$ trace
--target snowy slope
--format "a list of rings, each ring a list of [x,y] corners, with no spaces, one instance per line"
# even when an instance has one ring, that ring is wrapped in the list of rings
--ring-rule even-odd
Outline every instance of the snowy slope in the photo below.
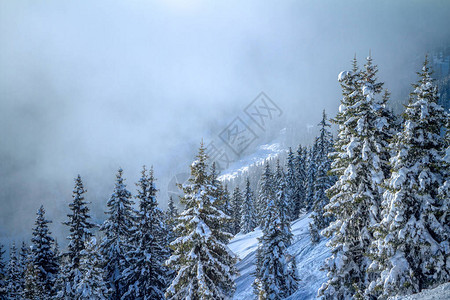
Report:
[[[315,299],[319,288],[326,279],[326,273],[319,270],[324,261],[330,254],[329,249],[325,246],[326,240],[322,239],[317,245],[312,245],[309,234],[308,225],[310,221],[309,215],[304,215],[292,223],[293,243],[287,250],[291,255],[296,256],[297,266],[300,278],[299,290],[287,299]],[[241,275],[236,279],[237,288],[234,299],[255,299],[252,286],[254,278],[251,274],[255,269],[255,253],[258,243],[257,238],[262,235],[261,230],[257,229],[255,231],[245,235],[239,234],[231,240],[229,246],[232,251],[237,254],[240,260],[236,265]]]
[[[450,283],[445,283],[433,289],[426,290],[420,293],[408,296],[398,297],[391,298],[394,300],[449,300],[450,298]]]
[[[255,152],[250,155],[241,158],[237,161],[231,164],[228,169],[223,171],[223,175],[219,176],[218,180],[228,180],[239,176],[248,171],[251,166],[256,165],[260,165],[264,164],[265,160],[272,158],[276,158],[279,154],[288,151],[282,147],[281,142],[275,141],[269,144],[260,145]]]

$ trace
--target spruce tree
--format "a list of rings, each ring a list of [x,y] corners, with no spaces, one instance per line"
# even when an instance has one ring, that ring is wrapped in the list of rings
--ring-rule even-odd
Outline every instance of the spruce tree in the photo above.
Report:
[[[264,170],[261,176],[258,184],[259,188],[257,205],[259,222],[260,226],[264,226],[267,221],[267,203],[270,201],[274,201],[275,195],[273,178],[269,163],[267,160],[265,164]]]
[[[168,208],[168,215],[170,219],[174,219],[178,214],[178,211],[174,203],[173,198],[172,196],[169,197]]]
[[[74,288],[74,299],[83,300],[103,300],[110,299],[111,293],[107,283],[104,279],[105,275],[102,266],[102,262],[104,259],[98,250],[96,239],[92,238],[90,241],[86,241],[83,249],[80,254],[79,267],[82,273]]]
[[[295,220],[298,216],[298,212],[297,208],[301,200],[299,184],[296,172],[296,162],[294,154],[291,148],[289,148],[288,155],[286,163],[286,173],[285,177],[286,183],[286,195],[288,203],[289,211],[289,220]]]
[[[366,291],[368,295],[375,295],[383,299],[396,295],[403,295],[420,292],[422,290],[450,280],[450,252],[449,243],[450,235],[448,214],[449,204],[449,197],[439,197],[439,188],[448,177],[448,166],[443,159],[445,148],[444,141],[440,135],[445,122],[444,110],[438,103],[438,90],[431,79],[427,58],[421,71],[419,82],[415,85],[404,114],[405,121],[400,132],[395,138],[392,146],[395,153],[391,160],[392,174],[387,182],[382,205],[382,219],[377,229],[374,247],[377,251],[370,269],[380,274],[378,278],[374,279]]]
[[[70,212],[67,216],[69,220],[63,224],[69,227],[69,235],[67,238],[69,241],[67,253],[64,255],[66,259],[62,271],[58,277],[58,286],[59,290],[57,296],[58,299],[73,299],[76,294],[75,288],[81,278],[83,270],[80,269],[80,260],[86,244],[92,237],[91,229],[96,226],[90,221],[89,209],[85,197],[86,190],[84,188],[80,174],[75,179],[75,185],[72,196],[73,201],[69,204]]]
[[[318,242],[320,238],[319,231],[328,226],[330,221],[330,217],[324,217],[324,207],[328,204],[329,200],[326,194],[326,190],[331,187],[334,182],[332,177],[328,173],[331,167],[331,161],[328,156],[331,153],[333,145],[332,135],[328,128],[331,126],[327,121],[327,117],[324,110],[323,112],[322,120],[319,124],[320,128],[320,135],[316,138],[317,150],[317,158],[316,156],[317,163],[316,180],[314,184],[314,189],[315,191],[313,201],[313,211],[311,216],[312,220],[309,226],[312,242]]]
[[[314,203],[315,187],[316,178],[317,174],[317,159],[318,153],[317,155],[318,147],[316,140],[313,145],[308,152],[307,162],[306,181],[306,189],[305,204],[305,208],[307,212],[311,211]]]
[[[331,202],[325,207],[328,216],[333,215],[336,219],[323,232],[326,237],[332,237],[327,244],[331,249],[332,255],[326,262],[324,268],[328,273],[329,280],[319,289],[319,294],[328,299],[333,297],[344,298],[352,297],[357,298],[362,297],[370,279],[367,269],[371,262],[368,257],[370,246],[373,240],[372,230],[379,220],[379,208],[381,201],[381,196],[379,186],[383,181],[384,177],[380,158],[383,153],[384,149],[377,136],[376,121],[376,115],[373,108],[375,102],[374,98],[378,91],[378,85],[369,83],[366,78],[368,70],[361,72],[357,70],[355,59],[353,71],[342,72],[339,77],[343,91],[343,98],[340,105],[339,112],[334,121],[339,126],[331,172],[340,178],[327,192]]]
[[[232,219],[231,217],[232,213],[231,204],[230,193],[228,189],[228,185],[225,185],[221,194],[222,200],[218,203],[222,203],[221,207],[221,211],[229,218],[223,218],[221,221],[220,227],[226,232],[231,233],[232,229]]]
[[[168,231],[168,235],[167,238],[169,243],[173,241],[176,237],[174,230],[174,229],[176,222],[176,218],[178,214],[178,211],[174,203],[173,198],[171,195],[169,198],[168,207],[166,211],[166,226]]]
[[[20,285],[20,289],[21,293],[20,294],[21,298],[25,298],[24,289],[25,291],[25,283],[26,271],[29,260],[29,250],[24,241],[23,240],[18,256],[19,276]]]
[[[158,207],[156,196],[157,189],[156,189],[154,173],[152,167],[147,176],[147,171],[144,166],[138,184],[138,193],[136,197],[139,202],[139,210],[137,214],[137,228],[134,236],[135,240],[135,248],[128,253],[128,260],[129,264],[128,268],[124,270],[124,276],[128,286],[128,291],[123,295],[122,299],[164,299],[164,292],[167,286],[167,280],[168,270],[163,264],[167,258],[168,250],[165,235],[164,221],[162,218],[162,212]]]
[[[176,229],[179,236],[171,245],[174,253],[166,263],[178,273],[165,293],[168,299],[227,299],[232,297],[235,289],[234,279],[237,272],[234,266],[236,259],[225,243],[233,236],[214,226],[226,219],[230,219],[221,210],[216,207],[217,200],[214,196],[215,192],[212,187],[210,177],[207,173],[207,156],[202,142],[196,159],[191,166],[191,176],[188,184],[183,186],[184,195],[180,200],[185,206],[185,210],[179,215]]]
[[[111,299],[121,299],[122,296],[128,289],[122,276],[124,271],[128,266],[127,255],[128,251],[133,248],[131,244],[131,240],[134,233],[134,225],[135,221],[134,214],[132,207],[134,203],[131,198],[131,194],[126,188],[123,177],[123,170],[119,169],[116,177],[116,181],[114,191],[107,203],[108,210],[106,213],[108,217],[101,226],[100,230],[104,235],[103,240],[100,246],[100,250],[101,254],[104,259],[103,266],[106,272],[106,276],[105,280],[108,284],[111,291]]]
[[[275,199],[275,203],[278,214],[279,229],[282,235],[283,235],[282,239],[285,246],[290,246],[291,242],[292,236],[290,225],[290,220],[289,216],[290,212],[288,199],[286,193],[286,183],[283,169],[282,169],[278,160],[277,159],[277,164],[276,171],[274,176],[275,180],[274,193]]]
[[[257,259],[255,275],[255,280],[253,284],[256,293],[259,299],[283,299],[289,296],[297,290],[297,280],[296,276],[295,265],[289,265],[286,259],[286,238],[288,235],[290,243],[290,228],[285,226],[282,221],[287,216],[282,216],[283,212],[278,209],[277,199],[269,198],[266,203],[267,207],[265,214],[267,220],[262,227],[263,235],[259,240],[257,252]]]
[[[297,219],[306,209],[306,176],[307,164],[306,160],[307,156],[307,150],[300,145],[298,146],[295,162],[296,160],[296,179],[298,190],[298,201],[295,207],[295,212],[294,214]]]
[[[7,268],[7,279],[6,283],[7,293],[7,299],[22,299],[21,292],[21,283],[19,262],[17,253],[17,249],[14,242],[13,243],[10,249],[10,257],[9,262]]]
[[[235,235],[240,231],[241,213],[243,199],[242,201],[242,195],[238,186],[237,185],[233,193],[231,201],[231,206],[232,216],[231,214],[232,221],[231,226],[232,230],[231,234]]]
[[[243,197],[243,202],[241,210],[241,231],[244,235],[254,230],[257,226],[257,218],[254,205],[254,196],[252,191],[250,187],[250,182],[247,176],[246,184],[246,188]]]
[[[33,228],[31,262],[32,266],[31,268],[34,276],[35,284],[39,286],[43,293],[37,296],[47,298],[54,296],[56,291],[54,285],[57,277],[58,267],[53,249],[54,239],[50,236],[52,235],[47,225],[52,222],[45,219],[45,211],[42,205],[37,212],[37,216],[34,230]]]

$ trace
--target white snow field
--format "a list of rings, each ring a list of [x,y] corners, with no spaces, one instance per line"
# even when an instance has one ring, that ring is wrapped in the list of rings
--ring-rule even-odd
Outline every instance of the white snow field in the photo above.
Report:
[[[317,291],[326,280],[326,273],[320,270],[326,258],[330,255],[330,250],[325,246],[327,240],[323,238],[318,244],[314,245],[311,242],[308,227],[310,221],[309,214],[301,217],[292,223],[292,227],[293,239],[292,244],[288,249],[289,254],[296,257],[297,266],[300,279],[298,291],[286,299],[316,299]],[[230,241],[229,246],[232,251],[238,256],[240,260],[236,265],[241,275],[236,279],[237,287],[234,297],[235,300],[242,299],[257,299],[253,292],[252,284],[255,278],[251,274],[255,269],[256,258],[255,253],[258,243],[257,238],[262,235],[261,231],[258,227],[255,231],[244,235],[239,233]]]
[[[440,285],[433,289],[425,290],[422,292],[417,294],[406,296],[398,297],[394,297],[390,299],[395,300],[449,300],[450,298],[450,282]]]
[[[257,148],[253,154],[241,158],[237,161],[232,163],[229,168],[224,171],[222,175],[219,176],[218,180],[227,180],[235,178],[243,174],[248,171],[251,166],[258,165],[262,165],[268,159],[275,158],[282,153],[288,151],[282,147],[280,142],[274,140],[274,142],[267,144],[262,145]]]

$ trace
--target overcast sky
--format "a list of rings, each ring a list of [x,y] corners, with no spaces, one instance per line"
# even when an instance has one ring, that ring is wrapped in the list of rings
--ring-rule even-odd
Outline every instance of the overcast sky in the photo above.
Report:
[[[28,237],[37,209],[43,203],[54,222],[53,231],[60,236],[75,176],[80,173],[88,190],[87,199],[92,201],[94,219],[102,220],[104,206],[112,190],[117,167],[122,167],[130,190],[134,192],[141,165],[153,165],[161,186],[174,174],[186,169],[201,139],[211,140],[263,90],[283,111],[282,121],[301,131],[309,124],[317,124],[325,107],[332,117],[339,106],[340,92],[336,74],[349,67],[355,53],[362,64],[370,50],[380,69],[379,77],[397,98],[409,85],[426,52],[450,43],[450,1],[445,1],[211,1],[193,0],[187,5],[183,0],[155,1],[42,1],[0,0],[0,239]]]

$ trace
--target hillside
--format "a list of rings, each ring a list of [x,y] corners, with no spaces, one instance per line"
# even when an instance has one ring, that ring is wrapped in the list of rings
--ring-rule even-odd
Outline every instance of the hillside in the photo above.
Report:
[[[323,238],[317,245],[312,245],[310,239],[308,227],[310,221],[309,214],[301,217],[292,223],[293,243],[288,249],[289,253],[296,257],[298,270],[301,281],[300,282],[298,291],[287,299],[292,300],[300,299],[304,300],[317,298],[317,291],[326,280],[326,274],[320,268],[324,261],[330,254],[329,250],[326,246],[326,239]],[[251,275],[255,268],[255,253],[258,243],[257,238],[262,235],[261,230],[258,228],[254,231],[245,235],[241,234],[236,235],[229,243],[230,248],[239,258],[237,265],[240,275],[236,281],[237,285],[237,289],[233,299],[238,300],[257,299],[253,293],[252,283],[255,277]],[[450,282],[439,286],[433,289],[427,290],[417,294],[393,298],[393,300],[446,300],[450,299]]]
[[[320,268],[324,261],[330,254],[329,250],[325,245],[327,240],[323,239],[316,246],[311,243],[308,227],[310,221],[309,214],[301,217],[292,223],[293,243],[288,249],[289,254],[295,256],[298,270],[301,281],[297,292],[287,299],[315,299],[319,288],[326,279],[326,274]],[[257,229],[249,234],[238,234],[230,241],[229,246],[232,251],[238,256],[240,260],[237,265],[240,275],[236,280],[237,288],[234,298],[235,300],[242,299],[255,299],[252,286],[254,278],[251,274],[255,269],[256,258],[255,253],[258,243],[257,238],[262,235],[261,230]]]

